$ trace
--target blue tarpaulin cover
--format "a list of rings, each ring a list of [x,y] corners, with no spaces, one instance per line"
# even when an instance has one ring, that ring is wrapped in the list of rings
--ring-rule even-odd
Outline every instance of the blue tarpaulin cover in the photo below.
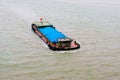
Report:
[[[53,27],[51,27],[47,26],[49,27],[39,28],[37,29],[51,42],[58,42],[58,39],[63,38],[67,38],[67,36],[66,36],[57,30]]]

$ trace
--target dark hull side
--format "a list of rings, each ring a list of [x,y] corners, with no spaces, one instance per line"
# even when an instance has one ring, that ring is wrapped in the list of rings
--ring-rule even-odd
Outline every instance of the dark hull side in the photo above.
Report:
[[[77,47],[71,47],[67,48],[63,47],[57,47],[57,48],[53,46],[51,42],[38,30],[37,26],[33,25],[31,26],[33,31],[46,43],[51,50],[56,50],[54,51],[59,50],[72,50],[80,48],[80,47],[79,43]]]

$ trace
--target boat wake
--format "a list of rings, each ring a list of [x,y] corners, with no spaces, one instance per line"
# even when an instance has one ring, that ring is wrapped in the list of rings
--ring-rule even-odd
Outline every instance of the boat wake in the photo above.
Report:
[[[79,51],[77,50],[71,50],[67,51],[56,51],[56,53],[61,54],[73,53],[77,53]]]

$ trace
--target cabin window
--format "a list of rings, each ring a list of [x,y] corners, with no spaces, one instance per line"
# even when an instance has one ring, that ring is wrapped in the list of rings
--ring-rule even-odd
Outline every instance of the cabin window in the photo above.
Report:
[[[70,47],[70,42],[61,42],[62,47]]]

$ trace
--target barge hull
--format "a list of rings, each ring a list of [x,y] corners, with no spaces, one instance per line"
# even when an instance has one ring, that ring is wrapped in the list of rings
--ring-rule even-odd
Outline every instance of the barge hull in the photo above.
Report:
[[[67,36],[58,31],[53,27],[50,27],[50,26],[43,28],[45,27],[41,28],[42,27],[38,28],[39,27],[33,24],[31,26],[33,31],[46,43],[51,50],[71,50],[80,48],[80,45],[77,43],[73,43],[76,44],[75,46],[65,47],[57,47],[59,46],[55,47],[57,46],[53,44],[56,43],[57,43],[59,38],[67,38]],[[70,43],[72,44],[73,42]]]

